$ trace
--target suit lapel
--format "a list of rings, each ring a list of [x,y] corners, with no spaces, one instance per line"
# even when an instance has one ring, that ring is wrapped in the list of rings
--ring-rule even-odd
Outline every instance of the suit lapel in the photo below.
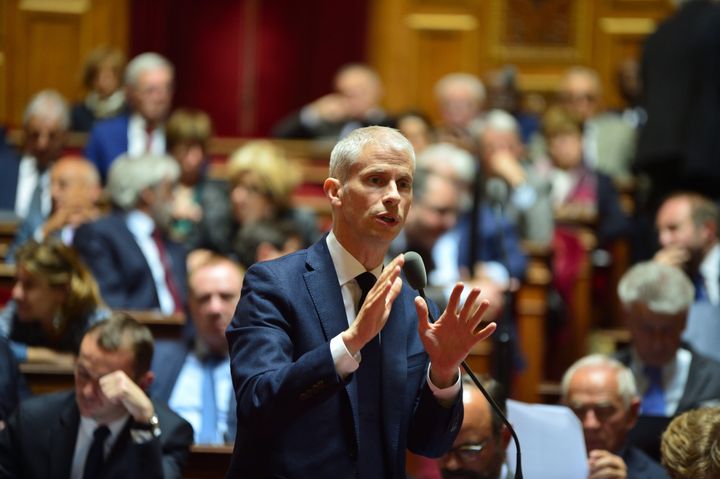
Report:
[[[69,478],[70,475],[80,420],[80,415],[75,400],[74,393],[69,393],[68,398],[58,420],[50,432],[50,448],[51,446],[49,470],[53,477],[62,478]]]

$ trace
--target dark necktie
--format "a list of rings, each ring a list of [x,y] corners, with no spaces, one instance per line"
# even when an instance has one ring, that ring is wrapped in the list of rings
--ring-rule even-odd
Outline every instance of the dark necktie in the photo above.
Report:
[[[152,234],[152,238],[156,244],[164,272],[165,281],[169,292],[172,297],[174,304],[174,313],[181,313],[183,310],[183,302],[176,283],[172,274],[169,259],[166,250],[164,240],[159,230],[155,229]]]
[[[95,429],[93,436],[93,440],[86,459],[83,475],[83,479],[95,479],[101,477],[101,474],[104,463],[104,445],[105,441],[110,434],[109,428],[105,425],[101,425]]]
[[[362,360],[356,373],[358,389],[360,430],[358,464],[360,479],[373,479],[385,477],[382,430],[381,405],[381,352],[379,333],[361,350]],[[358,313],[362,306],[369,291],[376,282],[375,275],[366,271],[355,278],[362,291],[358,306]]]
[[[38,220],[44,218],[42,207],[43,189],[42,172],[38,170],[37,175],[37,182],[33,192],[26,216],[26,218],[31,219]]]
[[[705,280],[702,274],[700,273],[695,275],[693,282],[695,289],[695,301],[708,301],[709,299],[706,287],[705,286]]]
[[[648,386],[642,398],[641,411],[643,415],[661,416],[665,416],[665,395],[662,380],[662,369],[658,367],[653,367],[647,366],[643,369],[648,382]]]

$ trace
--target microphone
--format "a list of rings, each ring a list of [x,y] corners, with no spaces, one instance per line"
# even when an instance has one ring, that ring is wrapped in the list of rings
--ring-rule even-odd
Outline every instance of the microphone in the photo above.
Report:
[[[404,254],[405,263],[404,261],[403,271],[410,286],[414,289],[418,290],[420,296],[427,302],[424,290],[427,284],[427,275],[423,260],[417,252],[409,251]],[[473,382],[483,395],[497,415],[506,426],[510,432],[516,447],[516,465],[514,478],[518,479],[522,479],[521,454],[520,443],[515,431],[506,416],[489,393],[484,388],[465,361],[462,361],[461,365]],[[435,322],[429,307],[428,308],[429,319],[431,323]]]
[[[507,202],[509,195],[509,188],[505,181],[499,178],[493,177],[488,180],[485,187],[486,196],[489,200],[491,204],[501,209]]]

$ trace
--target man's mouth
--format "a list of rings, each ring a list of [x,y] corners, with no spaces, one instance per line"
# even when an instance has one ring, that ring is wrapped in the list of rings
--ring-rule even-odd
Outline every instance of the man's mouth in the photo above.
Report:
[[[398,223],[399,222],[399,218],[397,216],[388,214],[381,214],[376,217],[378,218],[385,223],[389,225],[394,225]]]

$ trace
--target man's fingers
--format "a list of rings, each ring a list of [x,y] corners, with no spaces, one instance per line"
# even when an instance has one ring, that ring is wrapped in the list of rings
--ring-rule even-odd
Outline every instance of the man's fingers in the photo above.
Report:
[[[418,318],[418,328],[421,336],[430,328],[430,324],[428,320],[428,308],[427,304],[423,298],[418,295],[414,300],[415,305]]]
[[[450,296],[446,310],[452,314],[455,315],[458,310],[459,305],[461,296],[464,286],[462,283],[456,283],[454,287]]]
[[[466,322],[472,318],[474,311],[476,307],[475,303],[480,293],[479,289],[474,287],[468,295],[460,313],[461,318],[463,318]]]
[[[488,300],[484,298],[480,303],[477,308],[471,316],[468,321],[468,325],[470,326],[472,331],[476,331],[475,330],[481,322],[486,312],[489,308],[490,304]]]
[[[474,334],[476,341],[482,341],[486,339],[492,335],[495,331],[497,327],[496,323],[493,322],[488,324],[478,332]]]

